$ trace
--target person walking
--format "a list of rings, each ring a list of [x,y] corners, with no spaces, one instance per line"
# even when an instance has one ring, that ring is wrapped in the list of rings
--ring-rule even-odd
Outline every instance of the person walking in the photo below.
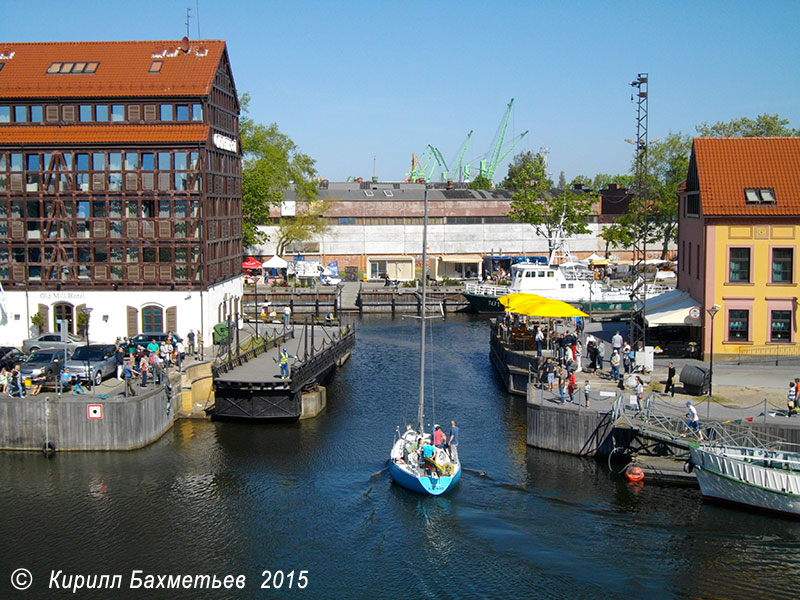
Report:
[[[535,338],[537,357],[542,357],[542,348],[544,340],[544,335],[542,331],[541,332],[541,327],[537,326],[536,331]]]
[[[545,370],[547,379],[548,389],[549,392],[553,392],[553,388],[555,380],[555,364],[550,356],[546,359]]]
[[[590,396],[591,386],[588,379],[584,382],[583,390],[585,403],[585,407],[589,409],[590,403]]]
[[[603,368],[603,363],[605,352],[605,346],[603,340],[598,338],[597,347],[597,365],[598,371],[602,372]]]
[[[642,380],[639,376],[636,376],[636,383],[635,388],[636,396],[637,410],[641,411],[644,398],[644,384]]]
[[[794,381],[790,381],[787,396],[787,418],[791,417],[794,410],[797,404],[797,387]]]
[[[576,372],[580,372],[583,370],[582,365],[582,361],[583,347],[581,343],[580,339],[577,339],[575,346],[575,360],[577,364]]]
[[[686,427],[689,431],[693,431],[697,433],[701,441],[705,439],[699,425],[699,419],[697,411],[695,407],[693,406],[691,401],[688,400],[686,401],[687,411],[688,409]]]
[[[664,393],[669,393],[674,398],[674,378],[676,374],[676,370],[672,362],[669,361],[667,378]]]
[[[454,464],[459,462],[458,455],[458,436],[459,430],[454,420],[451,420],[451,426],[450,435],[448,439],[448,444],[450,452],[451,460]]]
[[[143,352],[140,357],[138,367],[138,371],[141,376],[141,380],[140,387],[147,387],[148,362],[148,356]]]
[[[282,348],[279,355],[279,360],[281,376],[281,379],[285,379],[289,378],[289,358],[296,359],[296,356],[289,354],[286,348]]]
[[[125,396],[137,396],[135,388],[133,384],[133,379],[140,374],[137,369],[131,367],[129,363],[131,361],[126,360],[123,366],[123,376],[125,383]]]
[[[565,405],[568,388],[568,378],[563,368],[559,368],[558,373],[558,385],[560,397],[560,403]]]

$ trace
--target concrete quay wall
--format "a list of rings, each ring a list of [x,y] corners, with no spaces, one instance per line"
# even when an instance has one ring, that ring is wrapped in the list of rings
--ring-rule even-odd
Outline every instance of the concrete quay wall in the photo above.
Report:
[[[0,450],[42,451],[48,442],[55,451],[129,450],[145,446],[160,438],[173,424],[178,399],[169,400],[169,390],[164,387],[152,387],[145,390],[137,389],[139,395],[132,397],[95,398],[89,395],[68,395],[44,394],[35,397],[15,398],[0,398]],[[100,405],[103,418],[90,418],[89,405]],[[95,409],[91,414],[96,417],[99,413]]]

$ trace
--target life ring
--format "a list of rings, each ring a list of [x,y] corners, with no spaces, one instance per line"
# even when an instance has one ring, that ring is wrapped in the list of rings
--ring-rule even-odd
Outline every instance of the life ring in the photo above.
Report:
[[[627,480],[633,482],[638,482],[644,480],[644,472],[640,467],[636,466],[632,466],[627,468],[624,474]]]
[[[692,473],[694,469],[694,464],[689,460],[688,460],[684,463],[683,468],[683,470],[687,473]]]
[[[52,456],[55,452],[56,451],[55,446],[52,442],[48,441],[49,442],[45,442],[42,446],[42,453],[46,456]]]

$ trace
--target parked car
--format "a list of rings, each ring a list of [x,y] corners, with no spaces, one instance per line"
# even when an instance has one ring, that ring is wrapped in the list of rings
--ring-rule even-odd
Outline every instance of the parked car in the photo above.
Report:
[[[10,370],[15,365],[24,361],[26,356],[22,351],[14,347],[8,346],[0,346],[0,368],[5,368]]]
[[[115,344],[93,344],[78,347],[64,366],[69,368],[71,373],[78,377],[81,382],[91,381],[94,385],[100,385],[104,379],[116,374],[115,351]]]
[[[53,349],[41,349],[31,353],[25,361],[19,368],[23,378],[32,379],[43,374],[50,380],[55,380],[60,374],[61,370],[61,366],[64,361],[64,355],[63,350]]]
[[[24,340],[22,346],[22,350],[26,353],[30,353],[40,349],[64,349],[64,342],[61,341],[61,337],[59,333],[42,333],[35,337]],[[66,344],[68,352],[73,351],[81,344],[85,342],[80,338],[72,334],[67,334],[67,340]]]
[[[143,333],[136,336],[131,339],[134,345],[140,345],[146,347],[154,339],[160,344],[167,340],[168,334],[166,333]]]

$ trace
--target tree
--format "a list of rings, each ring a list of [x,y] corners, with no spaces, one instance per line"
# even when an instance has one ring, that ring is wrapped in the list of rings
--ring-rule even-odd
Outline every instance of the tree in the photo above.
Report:
[[[557,187],[559,189],[565,189],[566,187],[566,180],[564,171],[562,170],[559,175],[559,179]]]
[[[331,197],[326,197],[321,200],[317,199],[303,204],[297,203],[297,214],[293,217],[282,217],[278,227],[278,236],[276,254],[281,256],[291,243],[307,241],[313,237],[324,233],[329,227],[328,221],[324,216],[334,201]]]
[[[528,151],[518,165],[509,165],[509,175],[506,180],[513,191],[509,215],[516,222],[532,224],[538,236],[547,238],[549,252],[552,253],[558,237],[569,237],[582,233],[590,233],[587,223],[593,200],[591,194],[576,194],[566,189],[556,195],[551,192],[552,183],[546,175],[544,157],[540,154],[532,154]]]
[[[633,242],[631,233],[631,229],[618,222],[615,222],[602,229],[598,235],[605,243],[604,256],[608,259],[610,248],[627,248],[631,246]]]
[[[536,157],[542,157],[538,154],[534,155],[531,151],[525,151],[516,155],[508,166],[508,172],[506,177],[501,183],[499,187],[503,189],[512,189],[513,185],[512,181],[517,175],[520,170],[526,165],[536,160]]]
[[[483,174],[480,174],[475,177],[475,179],[469,183],[469,189],[474,190],[488,190],[493,189],[493,185],[491,180]]]
[[[578,184],[595,191],[599,191],[606,188],[611,184],[617,184],[623,188],[630,188],[634,179],[630,174],[620,175],[621,174],[613,175],[600,173],[591,178],[584,175],[577,175],[571,182],[571,186]]]
[[[298,203],[316,201],[317,189],[313,179],[316,174],[314,167],[315,161],[300,151],[289,137],[279,131],[277,124],[273,123],[268,126],[254,122],[247,114],[250,98],[245,92],[240,99],[242,114],[240,121],[240,132],[243,154],[242,177],[242,242],[244,247],[253,246],[266,240],[266,236],[256,228],[270,222],[269,212],[270,207],[279,205],[283,198],[284,191],[294,182]]]
[[[727,123],[719,121],[709,126],[705,121],[695,127],[700,137],[793,137],[800,136],[800,129],[793,129],[789,126],[789,120],[783,119],[777,114],[771,115],[766,113],[758,116],[753,120],[746,117],[731,120]]]

